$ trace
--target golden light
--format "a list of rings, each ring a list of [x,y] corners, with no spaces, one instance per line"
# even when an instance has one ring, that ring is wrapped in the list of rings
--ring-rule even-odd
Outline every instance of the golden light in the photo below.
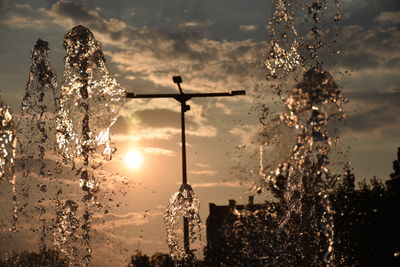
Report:
[[[143,162],[143,158],[140,152],[135,150],[133,150],[126,153],[125,158],[125,162],[128,167],[134,169],[138,168],[142,163]]]

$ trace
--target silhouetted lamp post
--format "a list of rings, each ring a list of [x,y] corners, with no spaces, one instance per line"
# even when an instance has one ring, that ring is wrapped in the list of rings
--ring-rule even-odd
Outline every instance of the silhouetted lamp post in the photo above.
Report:
[[[230,96],[245,95],[245,90],[240,90],[228,92],[216,93],[189,93],[187,94],[183,92],[181,86],[182,80],[181,76],[173,76],[173,82],[176,83],[180,92],[179,94],[141,94],[127,93],[127,98],[172,98],[181,103],[181,125],[182,159],[182,183],[187,185],[187,176],[186,153],[186,149],[185,126],[185,112],[190,110],[190,106],[185,103],[192,98],[197,97],[219,97]],[[189,237],[189,224],[188,219],[184,217],[184,248],[186,253],[189,254],[190,252]]]

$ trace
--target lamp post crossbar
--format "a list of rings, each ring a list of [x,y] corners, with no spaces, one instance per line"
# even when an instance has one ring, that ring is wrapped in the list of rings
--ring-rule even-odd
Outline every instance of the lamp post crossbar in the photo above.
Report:
[[[126,97],[131,99],[150,98],[172,98],[181,103],[181,132],[182,154],[182,184],[187,184],[187,175],[186,152],[186,147],[185,124],[185,112],[190,110],[190,106],[185,103],[192,98],[209,97],[222,97],[244,95],[247,93],[243,90],[238,90],[229,92],[207,93],[184,93],[181,88],[180,83],[182,83],[182,80],[180,76],[174,76],[173,80],[178,86],[180,93],[178,94],[144,94],[126,93]],[[189,237],[189,220],[185,217],[183,218],[184,242],[184,249],[186,254],[189,255],[191,254],[190,248]]]
[[[238,90],[236,91],[227,92],[213,93],[192,93],[170,94],[144,94],[126,93],[126,97],[129,98],[172,98],[180,102],[189,100],[190,99],[194,97],[217,97],[228,96],[245,95],[245,91],[243,90]]]

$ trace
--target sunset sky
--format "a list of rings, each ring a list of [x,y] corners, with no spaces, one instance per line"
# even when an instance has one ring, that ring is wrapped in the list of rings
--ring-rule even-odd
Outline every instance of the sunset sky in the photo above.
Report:
[[[262,66],[268,47],[266,24],[271,16],[272,2],[263,0],[146,0],[94,1],[48,0],[24,1],[2,0],[0,10],[0,83],[1,96],[17,118],[29,73],[29,54],[38,37],[49,42],[51,63],[61,84],[64,52],[62,44],[64,34],[78,24],[88,27],[102,44],[109,69],[129,93],[178,93],[171,76],[182,75],[184,92],[221,92],[246,89],[249,95],[225,98],[197,99],[190,101],[191,110],[187,112],[188,179],[201,202],[201,214],[204,224],[208,214],[208,203],[225,204],[232,198],[245,204],[251,183],[256,177],[250,171],[257,172],[258,161],[257,150],[259,143],[257,135],[260,131],[255,104],[257,94],[253,89],[256,84],[265,83]],[[343,20],[337,26],[340,54],[324,66],[343,87],[343,92],[350,102],[344,107],[348,117],[346,124],[340,126],[343,153],[342,160],[351,162],[358,180],[375,176],[387,179],[400,142],[400,4],[398,0],[346,0],[341,7]],[[113,207],[107,216],[97,215],[105,222],[94,227],[103,241],[96,241],[98,249],[94,251],[94,260],[104,262],[104,256],[117,262],[139,248],[148,253],[167,250],[162,216],[170,196],[179,189],[181,179],[179,103],[174,100],[127,100],[112,131],[112,140],[117,149],[114,159],[104,165],[106,176],[115,178],[101,182],[105,189],[114,199],[108,203]],[[267,85],[262,85],[262,101],[273,110],[279,111],[282,106],[272,95]],[[142,155],[142,162],[135,168],[129,168],[125,159],[126,154],[133,151]],[[266,195],[256,197],[256,202],[263,202]],[[100,245],[106,240],[110,240],[110,246]],[[76,186],[80,182],[67,180]],[[130,187],[123,188],[127,180]],[[7,250],[0,244],[2,253]],[[116,249],[122,253],[115,256]]]

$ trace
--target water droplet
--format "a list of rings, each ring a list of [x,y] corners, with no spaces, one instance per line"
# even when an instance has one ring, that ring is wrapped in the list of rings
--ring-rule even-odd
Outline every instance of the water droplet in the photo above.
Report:
[[[197,238],[200,239],[201,225],[201,220],[199,214],[200,203],[191,186],[187,184],[183,184],[178,191],[170,198],[168,206],[164,216],[164,221],[166,225],[167,231],[167,243],[170,249],[172,254],[178,259],[185,259],[191,257],[185,249],[180,246],[176,231],[179,217],[186,218],[188,222],[188,226],[190,242],[194,242]]]

